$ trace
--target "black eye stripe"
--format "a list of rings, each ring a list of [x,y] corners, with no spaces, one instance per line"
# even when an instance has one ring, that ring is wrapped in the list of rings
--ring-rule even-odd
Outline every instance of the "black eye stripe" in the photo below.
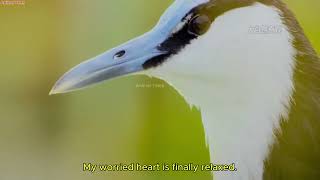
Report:
[[[143,66],[144,69],[155,67],[163,63],[171,56],[178,53],[182,48],[189,44],[191,40],[192,40],[198,37],[197,36],[188,32],[188,29],[190,20],[188,20],[181,29],[173,34],[166,40],[158,46],[159,50],[168,52],[168,54],[159,56],[151,59],[146,62]],[[190,14],[195,14],[191,11],[182,21],[186,19]]]

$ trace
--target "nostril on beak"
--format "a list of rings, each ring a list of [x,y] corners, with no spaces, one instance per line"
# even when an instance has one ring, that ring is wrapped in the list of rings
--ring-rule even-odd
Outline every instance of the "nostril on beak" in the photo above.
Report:
[[[119,59],[123,57],[126,53],[126,51],[124,50],[122,50],[118,52],[114,55],[114,59]]]

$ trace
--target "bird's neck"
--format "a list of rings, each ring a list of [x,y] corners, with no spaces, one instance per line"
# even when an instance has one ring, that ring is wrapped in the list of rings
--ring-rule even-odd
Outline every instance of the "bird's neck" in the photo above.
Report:
[[[245,179],[249,179],[249,177],[255,177],[254,179],[262,179],[264,161],[268,154],[269,148],[268,148],[273,142],[273,134],[274,128],[277,128],[282,112],[286,112],[281,100],[277,102],[271,98],[274,94],[250,94],[241,94],[242,97],[236,96],[237,92],[233,92],[229,91],[231,96],[222,98],[222,96],[203,101],[199,107],[201,111],[203,123],[205,130],[210,151],[211,161],[218,164],[228,164],[235,163],[238,170],[238,172],[218,172],[214,175],[220,177],[217,179],[238,179],[235,177],[242,177]],[[221,90],[219,92],[228,91],[227,89]]]
[[[195,80],[186,85],[177,80],[175,86],[184,96],[189,103],[197,107],[201,111],[202,119],[208,145],[210,150],[211,162],[217,164],[227,164],[236,163],[237,172],[215,172],[216,179],[242,179],[250,179],[251,176],[255,179],[262,179],[265,158],[268,156],[269,148],[273,142],[273,131],[279,125],[280,117],[286,115],[286,106],[289,101],[289,97],[291,93],[291,89],[281,82],[274,84],[276,82],[259,80],[258,82],[253,80],[246,82],[241,82],[234,84],[225,84],[213,81],[211,82]]]

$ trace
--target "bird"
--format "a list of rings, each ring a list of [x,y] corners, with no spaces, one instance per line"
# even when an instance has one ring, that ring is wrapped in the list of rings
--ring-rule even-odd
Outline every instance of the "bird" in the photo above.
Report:
[[[156,25],[149,31],[138,37],[86,61],[73,68],[65,74],[56,82],[49,94],[57,94],[75,91],[112,79],[135,74],[145,75],[163,80],[179,92],[186,102],[200,111],[210,155],[211,162],[215,164],[227,164],[236,163],[236,172],[214,172],[214,178],[218,180],[255,180],[320,179],[320,63],[318,55],[312,46],[295,16],[283,1],[279,0],[175,0],[164,13]]]

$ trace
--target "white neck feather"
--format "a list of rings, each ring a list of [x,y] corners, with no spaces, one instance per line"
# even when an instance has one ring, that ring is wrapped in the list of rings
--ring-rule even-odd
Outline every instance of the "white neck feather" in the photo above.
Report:
[[[280,115],[285,116],[293,88],[292,76],[293,76],[295,50],[292,45],[290,33],[284,27],[277,9],[257,3],[252,6],[232,10],[217,18],[208,32],[184,48],[179,54],[174,56],[161,66],[149,71],[148,74],[165,80],[181,93],[185,98],[187,102],[198,107],[201,111],[211,157],[213,163],[236,163],[237,172],[214,172],[215,179],[257,180],[262,179],[264,164],[264,160],[268,154],[268,148],[273,142],[273,131],[279,124]]]

